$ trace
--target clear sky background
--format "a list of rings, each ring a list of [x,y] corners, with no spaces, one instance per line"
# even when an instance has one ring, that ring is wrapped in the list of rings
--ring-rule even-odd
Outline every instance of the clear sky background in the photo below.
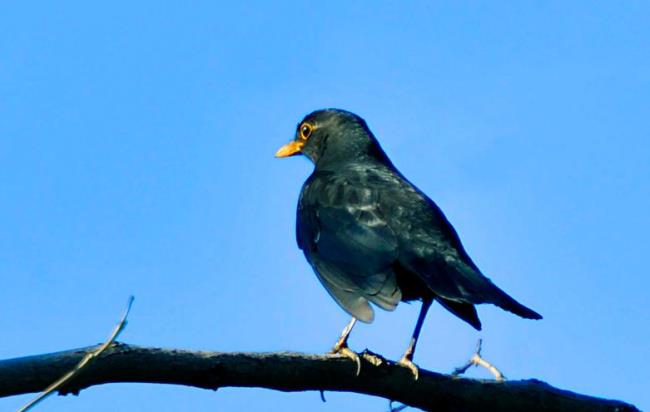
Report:
[[[424,368],[446,372],[465,362],[482,336],[485,356],[513,379],[534,378],[583,393],[625,400],[650,409],[650,374],[645,363],[650,335],[648,254],[650,250],[650,7],[647,2],[352,2],[219,4],[215,2],[112,2],[102,5],[80,2],[3,2],[0,11],[0,359],[93,345],[105,339],[118,319],[129,295],[137,297],[122,341],[141,345],[225,351],[328,351],[348,319],[316,280],[294,240],[295,208],[301,185],[313,167],[305,158],[274,159],[275,150],[292,138],[299,119],[314,109],[335,106],[364,116],[397,167],[442,207],[480,268],[505,290],[546,317],[542,321],[523,320],[489,305],[478,308],[485,329],[480,334],[436,305],[428,314],[415,361]],[[182,387],[138,384],[113,384],[84,390],[79,397],[51,397],[39,411],[386,410],[385,400],[352,394],[326,393],[327,403],[322,403],[317,392],[293,394],[251,389],[224,389],[214,392]],[[349,344],[358,351],[367,347],[395,360],[405,350],[420,304],[402,305],[393,313],[378,311],[375,324],[357,327]],[[13,410],[33,397],[29,395],[0,400],[0,410]],[[470,376],[489,377],[485,371],[473,370]]]

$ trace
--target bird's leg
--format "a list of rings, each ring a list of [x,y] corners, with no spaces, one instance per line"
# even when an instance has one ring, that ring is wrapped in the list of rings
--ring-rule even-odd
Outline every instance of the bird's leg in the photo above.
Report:
[[[426,297],[423,301],[422,306],[417,321],[410,343],[404,354],[398,363],[401,365],[410,369],[416,381],[419,377],[419,371],[416,365],[412,361],[417,343],[425,317],[432,303],[432,299]]]
[[[332,353],[338,353],[342,348],[347,347],[347,340],[351,331],[356,323],[357,319],[352,317],[350,321],[343,330],[340,337],[336,343],[333,348]]]
[[[356,373],[357,377],[360,374],[361,364],[359,355],[350,349],[347,345],[347,341],[350,333],[356,323],[357,319],[353,317],[348,324],[344,329],[340,337],[337,341],[332,350],[331,353],[335,354],[339,354],[349,358],[355,362],[357,368]]]

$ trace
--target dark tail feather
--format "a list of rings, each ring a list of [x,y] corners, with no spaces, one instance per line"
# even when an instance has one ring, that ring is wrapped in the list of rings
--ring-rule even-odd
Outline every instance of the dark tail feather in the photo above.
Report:
[[[541,315],[529,308],[521,304],[511,297],[504,292],[499,289],[499,298],[491,302],[503,309],[510,312],[515,314],[523,318],[529,319],[533,319],[537,320],[542,319]]]
[[[481,331],[481,323],[475,308],[473,304],[454,301],[439,297],[436,297],[436,299],[443,307],[451,312],[455,315],[468,323],[476,329]]]
[[[483,275],[471,262],[458,263],[452,268],[458,278],[462,299],[474,303],[491,303],[505,310],[527,319],[542,319],[541,315],[521,304],[498,287],[488,278]]]

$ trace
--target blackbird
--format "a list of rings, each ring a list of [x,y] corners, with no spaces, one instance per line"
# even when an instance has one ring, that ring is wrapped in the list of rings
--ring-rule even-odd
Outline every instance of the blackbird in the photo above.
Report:
[[[358,355],[347,348],[347,339],[357,319],[367,323],[373,322],[374,312],[369,303],[389,311],[394,310],[400,301],[422,300],[422,305],[410,343],[399,363],[411,370],[417,380],[418,370],[412,361],[419,334],[428,309],[434,301],[478,330],[481,326],[474,304],[490,303],[524,318],[541,319],[539,314],[516,301],[483,275],[464,249],[458,235],[439,207],[395,168],[362,118],[350,112],[337,109],[324,109],[308,114],[298,126],[294,140],[280,148],[275,156],[282,157],[304,154],[314,163],[315,169],[303,185],[297,209],[297,243],[322,284],[332,297],[352,317],[332,351],[348,356],[360,364]]]

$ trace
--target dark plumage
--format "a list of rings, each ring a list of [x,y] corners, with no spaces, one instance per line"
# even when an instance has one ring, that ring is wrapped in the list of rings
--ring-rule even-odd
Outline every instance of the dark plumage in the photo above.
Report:
[[[484,276],[465,251],[456,232],[437,205],[403,176],[393,165],[362,118],[348,111],[330,109],[312,112],[299,124],[295,140],[278,151],[279,158],[302,153],[314,163],[315,170],[303,185],[297,212],[297,236],[298,244],[324,286],[341,307],[355,318],[365,322],[372,322],[374,314],[370,302],[385,310],[394,310],[400,301],[422,300],[426,303],[436,300],[445,308],[477,329],[482,328],[474,304],[490,303],[525,318],[540,319],[540,315],[516,301]]]

